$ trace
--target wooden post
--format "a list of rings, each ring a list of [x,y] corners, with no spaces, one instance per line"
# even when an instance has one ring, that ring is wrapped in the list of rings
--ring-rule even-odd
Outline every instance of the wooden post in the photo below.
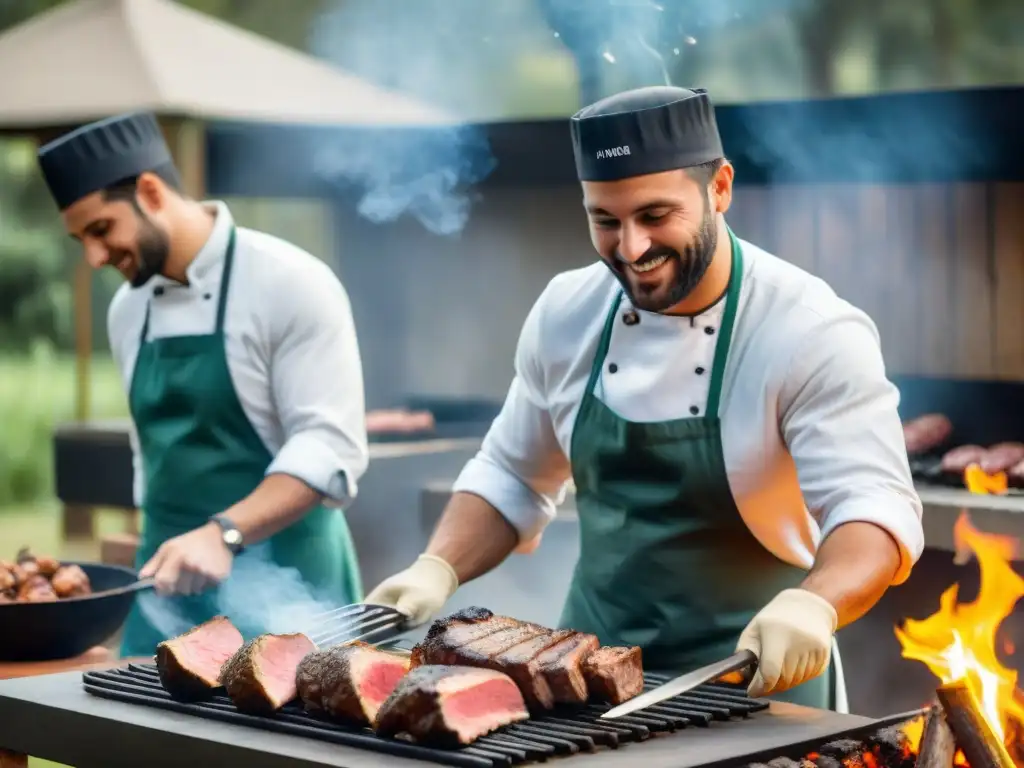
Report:
[[[91,295],[92,281],[92,270],[84,259],[79,259],[75,266],[73,278],[73,309],[76,357],[75,374],[75,420],[83,422],[90,418],[91,406],[92,309]],[[65,505],[62,510],[62,531],[64,539],[93,539],[95,535],[95,525],[93,509],[78,505]]]

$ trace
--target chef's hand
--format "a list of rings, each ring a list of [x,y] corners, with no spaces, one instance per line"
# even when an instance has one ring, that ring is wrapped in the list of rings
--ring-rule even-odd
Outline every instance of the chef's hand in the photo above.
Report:
[[[409,617],[409,626],[413,627],[426,623],[439,610],[458,588],[458,578],[453,568],[444,559],[423,553],[409,568],[383,581],[365,599],[365,603],[392,607]]]
[[[139,579],[154,577],[156,591],[162,595],[192,595],[200,593],[224,581],[230,574],[234,556],[224,543],[220,527],[212,522],[192,531],[168,540],[161,545],[155,554],[139,571]]]
[[[758,669],[748,688],[749,696],[758,697],[786,691],[816,677],[826,670],[830,660],[832,641],[838,622],[836,610],[827,600],[805,589],[787,589],[780,593],[756,615],[740,636],[736,650],[751,650],[758,658]]]

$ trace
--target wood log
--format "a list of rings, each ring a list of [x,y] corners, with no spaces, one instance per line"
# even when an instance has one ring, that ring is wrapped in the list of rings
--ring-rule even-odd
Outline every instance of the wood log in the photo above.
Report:
[[[978,700],[965,681],[961,680],[940,686],[937,691],[947,721],[955,737],[956,741],[972,768],[1016,768],[1007,749],[986,720]]]
[[[926,717],[918,756],[915,768],[951,768],[954,763],[957,746],[955,737],[941,706],[936,704],[929,711]]]

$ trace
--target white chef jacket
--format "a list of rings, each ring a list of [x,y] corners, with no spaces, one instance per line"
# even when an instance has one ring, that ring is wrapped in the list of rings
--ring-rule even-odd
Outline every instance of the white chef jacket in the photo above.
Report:
[[[274,458],[266,472],[292,475],[324,495],[329,506],[344,507],[357,495],[357,484],[368,465],[364,391],[360,355],[348,294],[330,267],[300,248],[267,234],[238,226],[224,324],[227,363],[239,401],[250,422]],[[219,289],[233,218],[224,202],[211,201],[217,219],[210,238],[187,269],[187,286],[158,275],[138,289],[124,283],[117,291],[108,309],[108,332],[113,355],[129,392],[148,302],[150,306],[149,339],[211,333],[215,330]],[[146,482],[134,423],[131,430],[135,504],[141,506]]]
[[[903,583],[923,550],[922,505],[912,483],[898,409],[899,392],[886,376],[876,326],[866,314],[838,297],[824,281],[742,240],[744,276],[719,408],[728,481],[741,516],[755,537],[779,559],[806,570],[812,566],[819,542],[839,525],[853,521],[872,522],[889,532],[901,548],[901,563],[893,583]],[[532,308],[523,327],[515,356],[514,375],[504,406],[488,432],[479,453],[464,467],[453,488],[483,497],[517,529],[523,543],[535,538],[552,519],[570,476],[570,450],[573,427],[608,312],[621,286],[603,262],[556,275]],[[724,299],[692,319],[635,310],[641,321],[629,326],[621,317],[632,308],[627,296],[622,299],[595,395],[623,418],[641,423],[704,415]]]

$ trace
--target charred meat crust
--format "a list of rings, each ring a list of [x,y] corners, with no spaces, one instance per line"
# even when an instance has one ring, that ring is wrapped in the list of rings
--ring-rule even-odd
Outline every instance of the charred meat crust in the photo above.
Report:
[[[156,666],[161,684],[170,695],[177,700],[188,701],[205,698],[223,686],[219,683],[212,686],[201,676],[182,663],[178,656],[178,646],[187,643],[189,638],[198,633],[208,631],[214,625],[225,623],[232,626],[226,616],[216,616],[176,637],[158,644],[156,650]],[[243,637],[238,633],[237,642],[241,643]]]
[[[220,679],[233,703],[241,711],[263,714],[271,714],[274,708],[263,693],[262,686],[257,677],[256,655],[261,644],[261,637],[257,637],[245,643],[222,667]]]
[[[485,608],[471,607],[437,620],[432,624],[422,642],[412,650],[413,668],[425,665],[452,665],[485,668],[506,674],[516,682],[532,710],[549,710],[556,704],[584,704],[592,697],[608,700],[631,698],[639,683],[642,690],[642,668],[640,664],[640,649],[601,649],[597,636],[570,630],[554,630],[508,617],[495,615]],[[585,664],[589,660],[590,671],[585,673]]]
[[[392,693],[382,705],[378,713],[376,732],[384,736],[392,736],[408,732],[415,740],[445,747],[457,747],[465,743],[448,719],[444,707],[445,694],[441,691],[442,681],[465,678],[467,688],[476,684],[486,683],[505,676],[498,672],[478,668],[448,665],[425,665],[413,669],[401,679]],[[527,719],[528,714],[525,708],[507,712],[504,718],[506,724]],[[509,685],[515,686],[514,682],[508,679]]]

